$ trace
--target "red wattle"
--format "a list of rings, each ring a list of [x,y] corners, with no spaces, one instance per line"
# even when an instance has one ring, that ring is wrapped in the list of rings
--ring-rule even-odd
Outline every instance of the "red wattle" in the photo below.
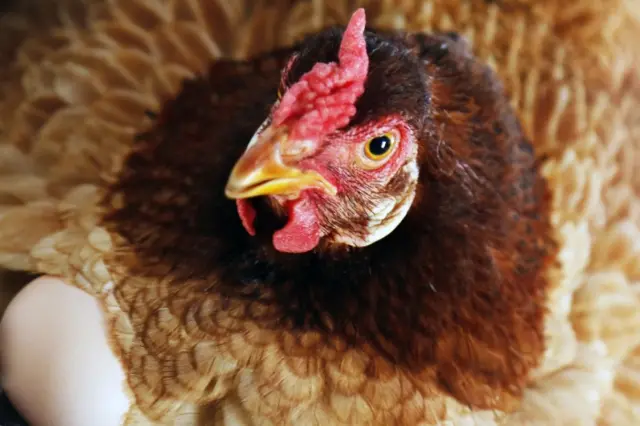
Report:
[[[303,253],[313,250],[319,243],[321,236],[321,232],[316,210],[311,202],[305,198],[288,203],[288,222],[282,229],[274,233],[273,240],[274,247],[280,252],[293,253]]]
[[[243,226],[248,233],[252,236],[256,236],[256,232],[254,226],[254,221],[256,217],[256,211],[248,200],[244,199],[236,200],[237,210]]]

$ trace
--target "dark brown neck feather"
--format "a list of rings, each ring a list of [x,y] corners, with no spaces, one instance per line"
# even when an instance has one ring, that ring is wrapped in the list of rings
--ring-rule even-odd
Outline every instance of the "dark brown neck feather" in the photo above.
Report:
[[[491,406],[491,401],[470,398],[466,386],[476,379],[494,392],[519,393],[531,368],[537,364],[544,349],[543,326],[547,284],[543,274],[553,258],[547,188],[537,169],[531,147],[524,138],[516,118],[493,75],[456,42],[446,37],[418,36],[408,40],[425,64],[422,99],[431,98],[427,113],[415,120],[424,123],[421,151],[422,165],[418,198],[407,217],[390,236],[366,248],[320,250],[300,255],[281,254],[272,248],[269,231],[276,223],[263,218],[258,237],[252,238],[242,228],[233,202],[225,198],[222,192],[229,172],[276,97],[278,70],[287,55],[282,52],[241,65],[226,61],[212,66],[211,77],[188,81],[177,98],[165,107],[156,126],[141,137],[106,201],[108,207],[116,193],[123,197],[125,206],[112,210],[105,218],[105,225],[125,238],[138,260],[130,273],[160,279],[170,277],[178,288],[186,279],[197,279],[203,284],[193,291],[212,292],[269,309],[248,310],[246,316],[266,328],[308,330],[341,337],[355,347],[370,346],[398,366],[415,371],[437,364],[442,387],[472,405]],[[262,218],[270,215],[258,205]]]

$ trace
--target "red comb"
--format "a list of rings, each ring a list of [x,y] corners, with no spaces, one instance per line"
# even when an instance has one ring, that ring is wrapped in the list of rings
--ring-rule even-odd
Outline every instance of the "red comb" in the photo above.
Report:
[[[338,55],[339,63],[318,63],[297,82],[286,91],[273,115],[274,125],[279,126],[285,124],[291,126],[289,137],[295,140],[313,139],[332,132],[346,125],[356,112],[355,103],[363,92],[368,70],[369,61],[364,34],[366,22],[365,10],[361,8],[354,13],[344,33]]]

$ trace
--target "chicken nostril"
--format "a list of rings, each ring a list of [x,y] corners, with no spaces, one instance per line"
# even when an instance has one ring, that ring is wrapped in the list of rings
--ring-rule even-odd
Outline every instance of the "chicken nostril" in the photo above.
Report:
[[[313,153],[315,146],[314,141],[310,140],[304,140],[300,141],[290,141],[285,144],[282,148],[282,152],[281,153],[283,160],[295,161],[303,159],[307,157]]]

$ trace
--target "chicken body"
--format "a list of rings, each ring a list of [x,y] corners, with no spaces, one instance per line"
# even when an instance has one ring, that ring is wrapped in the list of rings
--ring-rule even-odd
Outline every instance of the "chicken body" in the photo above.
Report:
[[[357,248],[323,244],[310,253],[280,253],[271,247],[270,238],[276,217],[256,200],[258,236],[246,236],[232,203],[220,193],[232,167],[273,104],[281,81],[305,74],[314,64],[336,56],[342,32],[329,29],[288,52],[270,54],[250,62],[217,62],[205,78],[186,83],[179,96],[160,112],[157,125],[140,139],[105,202],[107,229],[124,240],[118,251],[127,253],[112,261],[129,268],[129,275],[167,281],[172,317],[190,319],[183,327],[203,330],[175,347],[167,341],[155,342],[144,336],[133,345],[174,362],[186,345],[213,344],[216,349],[209,357],[224,359],[227,371],[201,371],[212,386],[227,379],[251,418],[275,423],[304,424],[324,412],[324,424],[414,424],[418,421],[436,421],[447,398],[478,409],[507,410],[516,405],[531,369],[538,364],[544,350],[543,321],[547,283],[545,274],[555,258],[548,219],[548,198],[532,152],[495,78],[456,37],[366,34],[371,70],[353,122],[373,126],[388,113],[407,116],[420,146],[420,176],[416,198],[403,222],[385,238],[366,247]],[[349,202],[364,209],[350,220],[327,220],[334,225],[329,235],[351,232],[367,219],[365,205],[377,203],[373,189],[350,195]],[[413,190],[402,170],[379,190],[380,194]],[[252,397],[267,398],[266,392],[281,402],[269,414]],[[287,76],[280,73],[293,53],[297,59]],[[258,348],[246,333],[250,329],[266,343]],[[256,384],[257,389],[244,389],[243,379]],[[141,371],[132,365],[131,377],[142,376]],[[245,355],[239,360],[235,352],[244,346]],[[396,397],[395,410],[384,409]]]
[[[406,217],[390,235],[362,249],[348,250],[322,245],[312,254],[284,255],[271,247],[271,235],[281,219],[271,204],[257,205],[257,236],[251,237],[243,229],[233,203],[221,194],[230,171],[276,99],[282,69],[295,48],[268,54],[252,61],[216,61],[204,77],[169,88],[159,104],[122,95],[141,112],[145,109],[161,111],[153,124],[92,104],[89,116],[122,124],[109,127],[115,134],[89,137],[82,149],[63,158],[97,158],[100,175],[64,170],[64,162],[57,162],[46,190],[65,194],[65,203],[20,206],[3,217],[4,226],[16,228],[18,213],[33,212],[44,228],[22,257],[16,248],[4,263],[68,277],[101,298],[108,316],[113,347],[128,373],[128,386],[135,398],[127,422],[133,424],[182,422],[188,424],[436,424],[442,421],[517,424],[584,424],[615,411],[621,417],[626,398],[612,391],[606,375],[628,355],[638,327],[632,301],[624,323],[628,342],[623,344],[590,326],[599,306],[589,308],[589,293],[576,293],[573,327],[583,338],[580,346],[575,346],[575,330],[569,330],[564,296],[574,292],[586,268],[567,260],[567,252],[578,257],[582,239],[568,235],[582,223],[571,210],[557,205],[563,184],[553,176],[562,170],[562,158],[575,150],[557,145],[529,125],[531,109],[526,109],[526,78],[507,78],[509,99],[482,60],[482,45],[475,52],[449,35],[404,36],[397,44],[424,64],[426,102],[413,128],[422,133],[420,192]],[[601,295],[626,293],[602,275],[590,275],[588,286],[601,288]],[[529,133],[539,155],[546,154],[544,166],[553,199],[549,195],[525,133]],[[364,106],[390,106],[403,109],[389,96],[371,99]],[[511,19],[497,6],[475,6],[480,11]],[[318,60],[317,48],[305,42],[310,60]],[[544,106],[554,92],[542,93],[539,104]],[[586,387],[593,393],[584,397],[574,390]],[[110,137],[127,142],[108,146]],[[604,342],[609,354],[593,348]],[[103,155],[107,146],[114,148],[113,156]],[[335,51],[339,37],[326,45]],[[537,16],[523,7],[521,16]],[[372,43],[389,35],[369,36]],[[508,99],[521,106],[512,112]],[[594,394],[601,404],[587,403]],[[554,239],[562,250],[556,257]],[[572,52],[570,36],[564,45]],[[630,76],[623,85],[634,87]],[[604,394],[614,398],[605,405]]]

